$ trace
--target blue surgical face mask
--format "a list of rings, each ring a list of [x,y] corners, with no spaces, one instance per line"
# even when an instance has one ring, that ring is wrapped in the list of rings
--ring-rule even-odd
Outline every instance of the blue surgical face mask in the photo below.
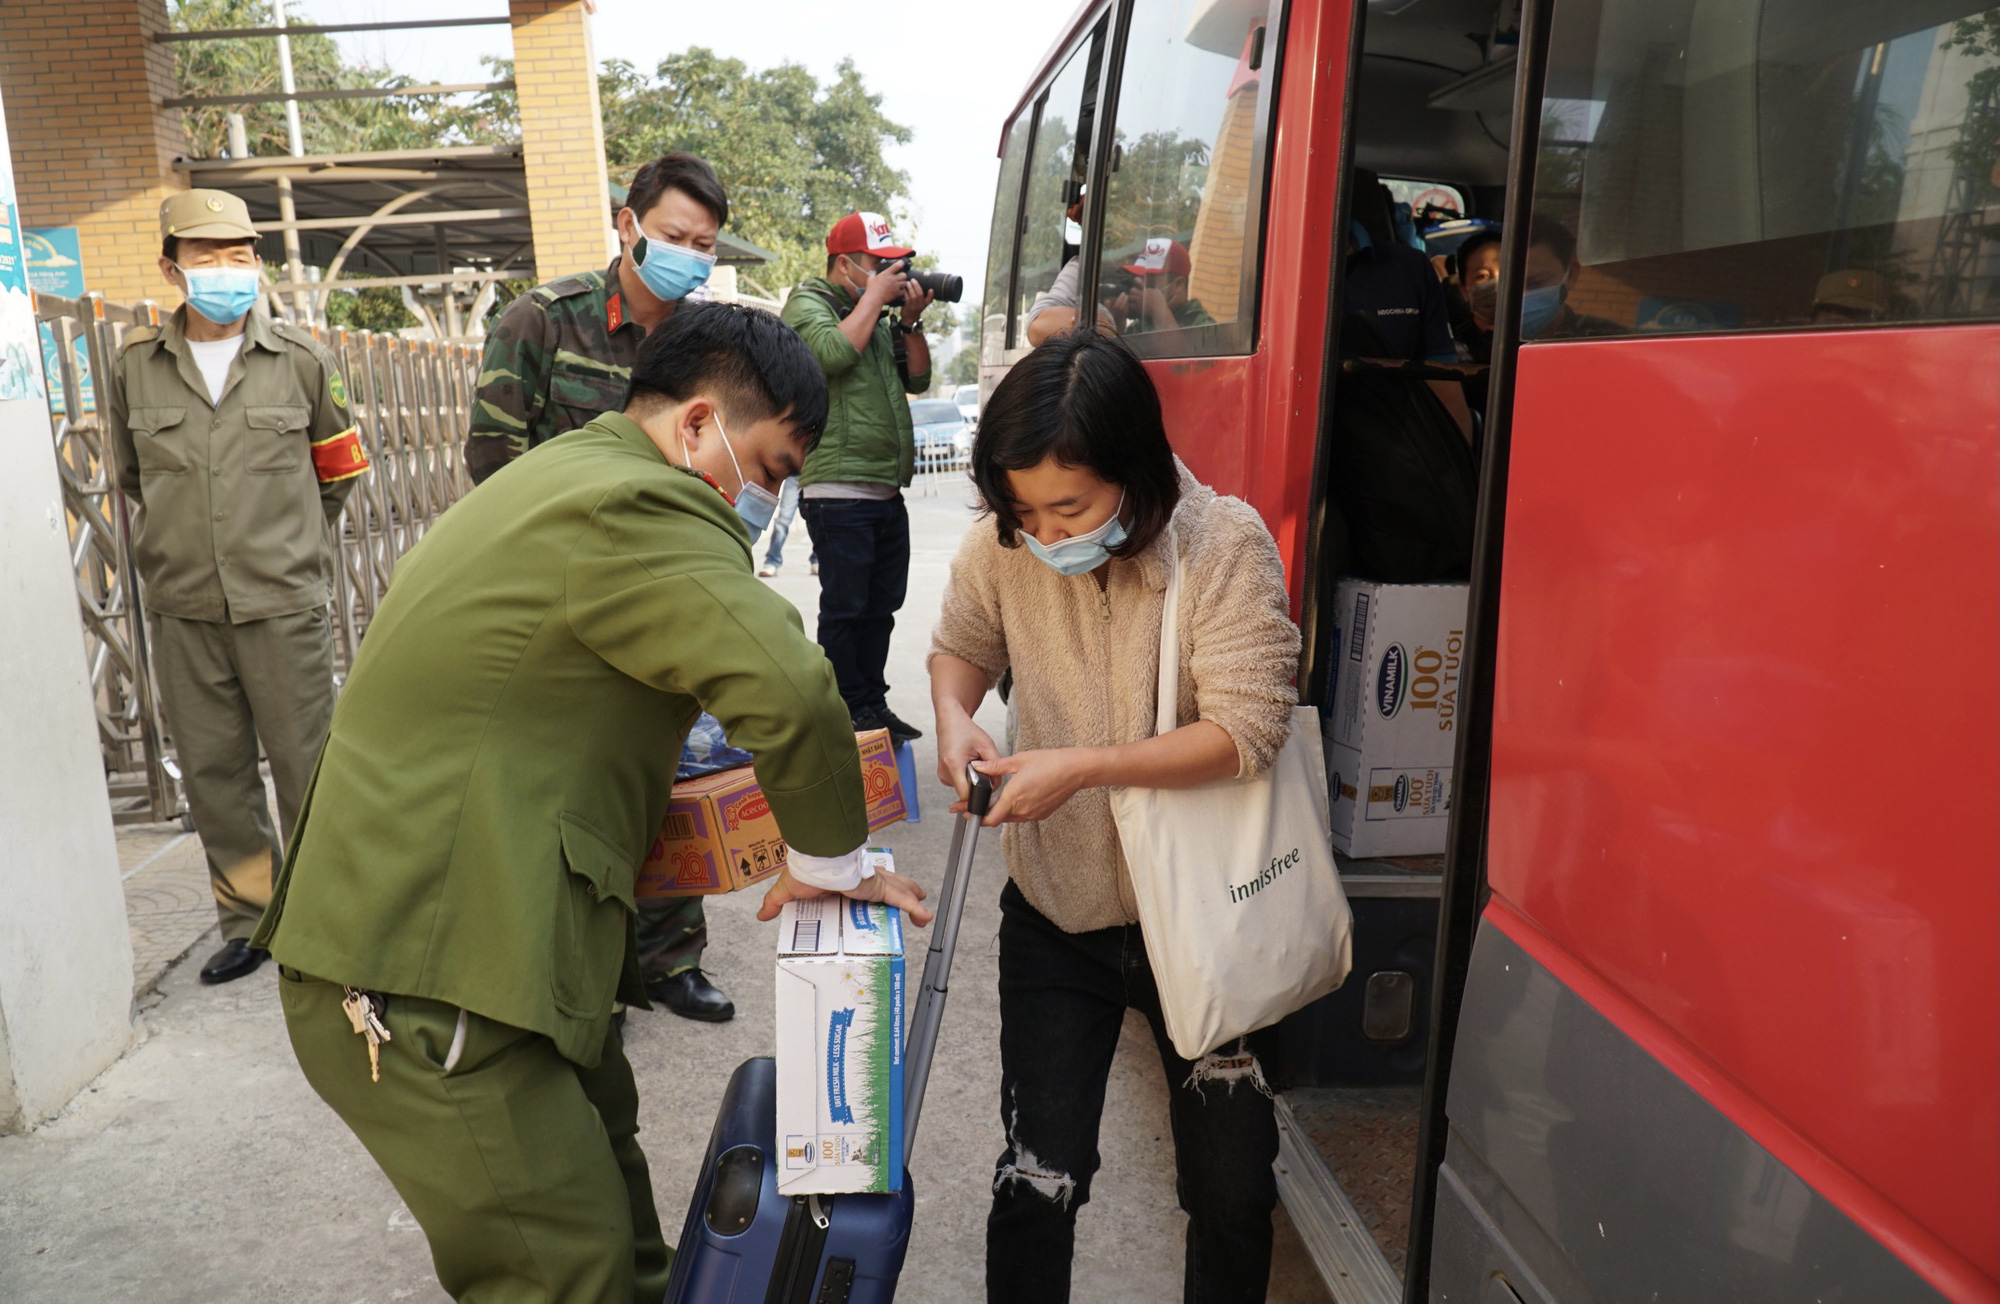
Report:
[[[714,421],[735,469],[740,487],[732,502],[753,540],[758,537],[769,524],[778,505],[778,497],[761,485],[747,482],[725,429],[717,416]],[[684,462],[691,468],[692,464],[683,439]]]
[[[642,281],[655,296],[666,301],[679,301],[704,284],[717,260],[715,255],[690,248],[651,240],[641,234],[632,248],[632,262]]]
[[[1523,338],[1533,337],[1541,333],[1554,321],[1562,306],[1564,297],[1564,287],[1560,284],[1538,289],[1529,289],[1523,292],[1521,314],[1521,333]]]
[[[1123,542],[1128,536],[1121,519],[1124,495],[1121,490],[1119,506],[1105,523],[1085,534],[1070,537],[1051,545],[1044,545],[1024,531],[1022,537],[1031,553],[1059,573],[1068,576],[1085,574],[1102,565],[1109,557],[1109,550]]]
[[[216,325],[229,325],[244,317],[255,304],[260,290],[261,276],[259,268],[223,267],[179,268],[186,282],[186,299],[189,307]]]

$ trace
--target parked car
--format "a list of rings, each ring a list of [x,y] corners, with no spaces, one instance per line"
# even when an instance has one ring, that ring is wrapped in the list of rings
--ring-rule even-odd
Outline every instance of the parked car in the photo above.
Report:
[[[956,405],[962,417],[969,426],[976,430],[980,406],[980,393],[978,384],[959,385],[953,393],[952,400]]]
[[[957,404],[949,399],[926,398],[913,400],[910,405],[919,471],[960,467],[967,463],[972,445],[972,428],[963,417]]]

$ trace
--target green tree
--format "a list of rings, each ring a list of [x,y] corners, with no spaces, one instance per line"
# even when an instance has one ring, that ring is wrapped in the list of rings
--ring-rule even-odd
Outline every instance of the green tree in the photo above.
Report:
[[[884,146],[909,142],[910,129],[887,118],[850,61],[843,60],[833,81],[823,85],[803,66],[787,62],[755,73],[742,62],[696,47],[662,60],[650,76],[623,60],[606,61],[600,80],[608,166],[614,181],[627,184],[639,165],[669,150],[689,150],[710,160],[731,197],[731,229],[778,255],[774,266],[758,271],[758,279],[776,288],[824,271],[824,238],[831,223],[854,209],[893,213],[907,193],[908,177],[883,159]]]
[[[976,383],[979,377],[979,349],[976,341],[954,354],[943,370],[942,379],[944,388],[948,390],[957,386]]]

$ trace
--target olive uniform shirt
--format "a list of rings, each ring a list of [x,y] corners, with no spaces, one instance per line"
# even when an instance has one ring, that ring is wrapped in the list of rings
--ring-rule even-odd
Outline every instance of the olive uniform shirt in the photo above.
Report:
[[[186,342],[184,306],[159,327],[132,332],[113,366],[105,404],[120,488],[144,507],[132,545],[151,613],[189,620],[244,623],[326,606],[331,599],[332,543],[330,527],[367,463],[334,358],[309,332],[250,313],[219,403],[214,401]]]
[[[484,348],[465,456],[468,473],[476,484],[528,451],[607,412],[623,409],[630,373],[647,330],[626,316],[615,259],[605,271],[581,273],[539,286],[509,304],[489,333]]]
[[[603,1048],[614,999],[645,1005],[634,949],[635,877],[665,819],[685,735],[704,709],[755,759],[755,772],[787,843],[808,855],[842,856],[865,842],[867,825],[856,737],[829,664],[792,604],[754,576],[749,535],[727,498],[695,474],[670,464],[635,422],[610,413],[526,457],[534,472],[501,476],[457,503],[402,560],[347,679],[269,909],[254,941],[295,971],[362,989],[434,999],[549,1037],[567,1059],[594,1066]]]

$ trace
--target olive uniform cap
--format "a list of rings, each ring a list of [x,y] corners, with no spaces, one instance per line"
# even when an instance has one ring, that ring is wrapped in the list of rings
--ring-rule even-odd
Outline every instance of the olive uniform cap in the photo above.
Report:
[[[254,240],[258,238],[246,205],[240,197],[223,191],[208,189],[192,189],[169,196],[162,204],[159,212],[161,236],[188,239],[235,240]]]
[[[1887,305],[1882,278],[1872,270],[1849,269],[1830,272],[1820,277],[1816,289],[1813,307],[1829,306],[1859,312],[1873,313],[1883,311]]]

